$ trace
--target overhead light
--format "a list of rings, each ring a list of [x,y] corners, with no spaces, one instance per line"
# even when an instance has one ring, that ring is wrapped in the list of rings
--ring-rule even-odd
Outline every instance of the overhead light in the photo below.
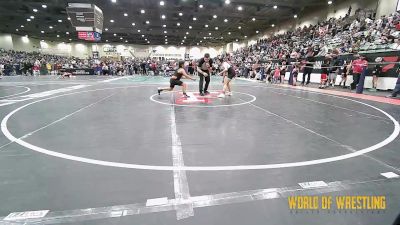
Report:
[[[129,42],[127,41],[129,40],[125,40],[125,43]]]
[[[111,0],[112,3],[116,3],[116,0]]]
[[[177,26],[180,26],[182,24],[178,23],[177,22]]]
[[[236,42],[238,42],[238,39],[236,39]]]
[[[167,38],[167,36],[164,37]]]
[[[41,31],[42,35],[44,32],[45,31]]]
[[[186,35],[190,34],[188,33],[190,32],[186,32]]]
[[[252,17],[252,21],[255,21],[257,19],[253,18]]]
[[[189,26],[189,29],[192,29],[192,26]]]
[[[294,18],[297,18],[298,17],[296,13],[294,16]]]
[[[120,37],[120,40],[124,39],[122,38],[124,37]]]
[[[202,40],[198,41],[201,43],[202,43]]]
[[[238,29],[241,29],[241,26],[239,26]]]
[[[140,36],[145,37],[145,35],[143,34]]]
[[[114,23],[114,20],[110,20],[111,23]]]
[[[69,35],[71,33],[67,32],[66,31],[66,35]]]
[[[332,1],[328,1],[328,5],[331,5],[333,2]]]
[[[108,42],[108,40],[105,41]]]
[[[225,0],[225,4],[230,4],[230,0]]]
[[[218,27],[215,27],[215,30],[218,30]]]
[[[20,29],[16,29],[17,33],[19,30]]]
[[[203,5],[201,4],[200,3],[199,8],[203,8]]]
[[[273,8],[276,9],[279,7],[276,5],[274,5]]]
[[[142,8],[140,12],[143,14],[145,13],[145,10],[143,9]]]
[[[49,29],[53,29],[53,27],[51,26],[49,26]]]
[[[223,39],[222,35],[220,39]]]
[[[213,15],[214,20],[216,17],[217,19],[217,15]]]
[[[150,41],[147,41],[148,44],[150,44]]]
[[[164,31],[164,34],[168,33],[166,32],[168,31]]]
[[[169,41],[167,40],[169,39],[165,39],[165,42]]]
[[[228,32],[228,35],[231,35],[231,32]]]
[[[72,41],[72,39],[69,39],[69,41]]]
[[[193,21],[196,21],[198,19],[195,17],[193,17]]]
[[[259,32],[257,29],[256,33],[258,34]]]
[[[165,28],[166,26],[164,23],[163,27]]]
[[[275,27],[275,24],[270,25],[273,27]]]
[[[129,15],[126,13],[124,13],[124,16],[127,17]]]
[[[182,40],[182,42],[185,42],[185,40]]]
[[[62,20],[58,20],[59,23],[62,23]]]
[[[159,5],[160,3],[160,6],[164,6],[165,4],[165,2],[164,1],[160,1]]]
[[[32,19],[36,18],[34,16],[30,16],[31,20]]]
[[[168,42],[165,42],[165,44],[168,44]]]
[[[69,17],[66,19],[71,20],[71,18]]]
[[[146,41],[148,41],[147,37],[145,40]]]
[[[33,9],[33,13],[34,11],[35,13],[39,11],[37,9]]]
[[[196,44],[199,45],[199,43]]]
[[[61,35],[57,35],[58,39],[60,36]]]
[[[117,36],[116,32],[115,34],[114,32],[113,36]]]
[[[228,19],[224,19],[224,22],[228,22]]]
[[[211,34],[213,33],[209,33],[209,36],[213,35]]]
[[[161,18],[164,19],[167,17],[164,15],[162,15]]]
[[[179,16],[183,16],[183,13],[181,12],[180,11]]]
[[[243,8],[242,6],[238,6],[237,8],[240,12],[241,10],[242,12]]]
[[[184,36],[184,40],[185,39],[188,37]]]
[[[140,29],[136,31],[140,33],[142,31]]]
[[[134,26],[137,24],[133,23],[130,25]]]
[[[151,22],[147,21],[144,23],[148,24]]]
[[[205,24],[206,29],[208,26],[208,24]]]
[[[27,21],[30,22],[32,20],[28,18]]]
[[[43,3],[42,8],[47,8],[47,5],[44,5]]]

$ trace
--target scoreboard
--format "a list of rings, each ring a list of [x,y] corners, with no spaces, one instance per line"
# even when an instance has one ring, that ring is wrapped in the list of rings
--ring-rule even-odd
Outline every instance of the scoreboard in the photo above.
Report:
[[[67,12],[68,15],[71,19],[71,23],[76,29],[76,31],[96,32],[100,34],[102,33],[103,25],[103,13],[101,9],[94,4],[78,3],[68,3]]]

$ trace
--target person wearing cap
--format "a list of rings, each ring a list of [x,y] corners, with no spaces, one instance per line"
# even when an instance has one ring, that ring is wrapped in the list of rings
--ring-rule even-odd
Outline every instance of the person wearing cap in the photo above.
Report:
[[[208,88],[210,81],[210,75],[212,70],[212,66],[213,62],[208,53],[206,53],[202,59],[200,59],[197,66],[197,70],[199,74],[199,92],[201,96],[203,96],[209,94],[208,89]],[[205,84],[203,89],[203,87],[204,79],[206,83]]]

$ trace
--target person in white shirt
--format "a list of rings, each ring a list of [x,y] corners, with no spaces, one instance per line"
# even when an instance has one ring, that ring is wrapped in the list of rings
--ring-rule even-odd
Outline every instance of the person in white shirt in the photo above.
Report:
[[[4,69],[4,65],[2,64],[0,64],[0,80],[2,78]]]
[[[224,62],[218,61],[219,66],[220,64],[221,71],[219,74],[219,75],[223,75],[223,93],[222,93],[217,97],[221,98],[223,98],[226,96],[224,95],[232,96],[232,92],[231,83],[232,79],[236,76],[236,73],[234,68],[232,64],[229,59],[230,58],[226,58],[225,57]]]

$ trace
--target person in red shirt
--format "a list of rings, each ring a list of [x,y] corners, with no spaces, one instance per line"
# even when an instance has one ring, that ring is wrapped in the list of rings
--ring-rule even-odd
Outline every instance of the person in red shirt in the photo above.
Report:
[[[361,74],[363,71],[368,65],[367,59],[366,61],[364,56],[358,55],[357,59],[352,62],[353,76],[353,83],[350,84],[351,90],[357,89],[356,88],[359,82]]]

